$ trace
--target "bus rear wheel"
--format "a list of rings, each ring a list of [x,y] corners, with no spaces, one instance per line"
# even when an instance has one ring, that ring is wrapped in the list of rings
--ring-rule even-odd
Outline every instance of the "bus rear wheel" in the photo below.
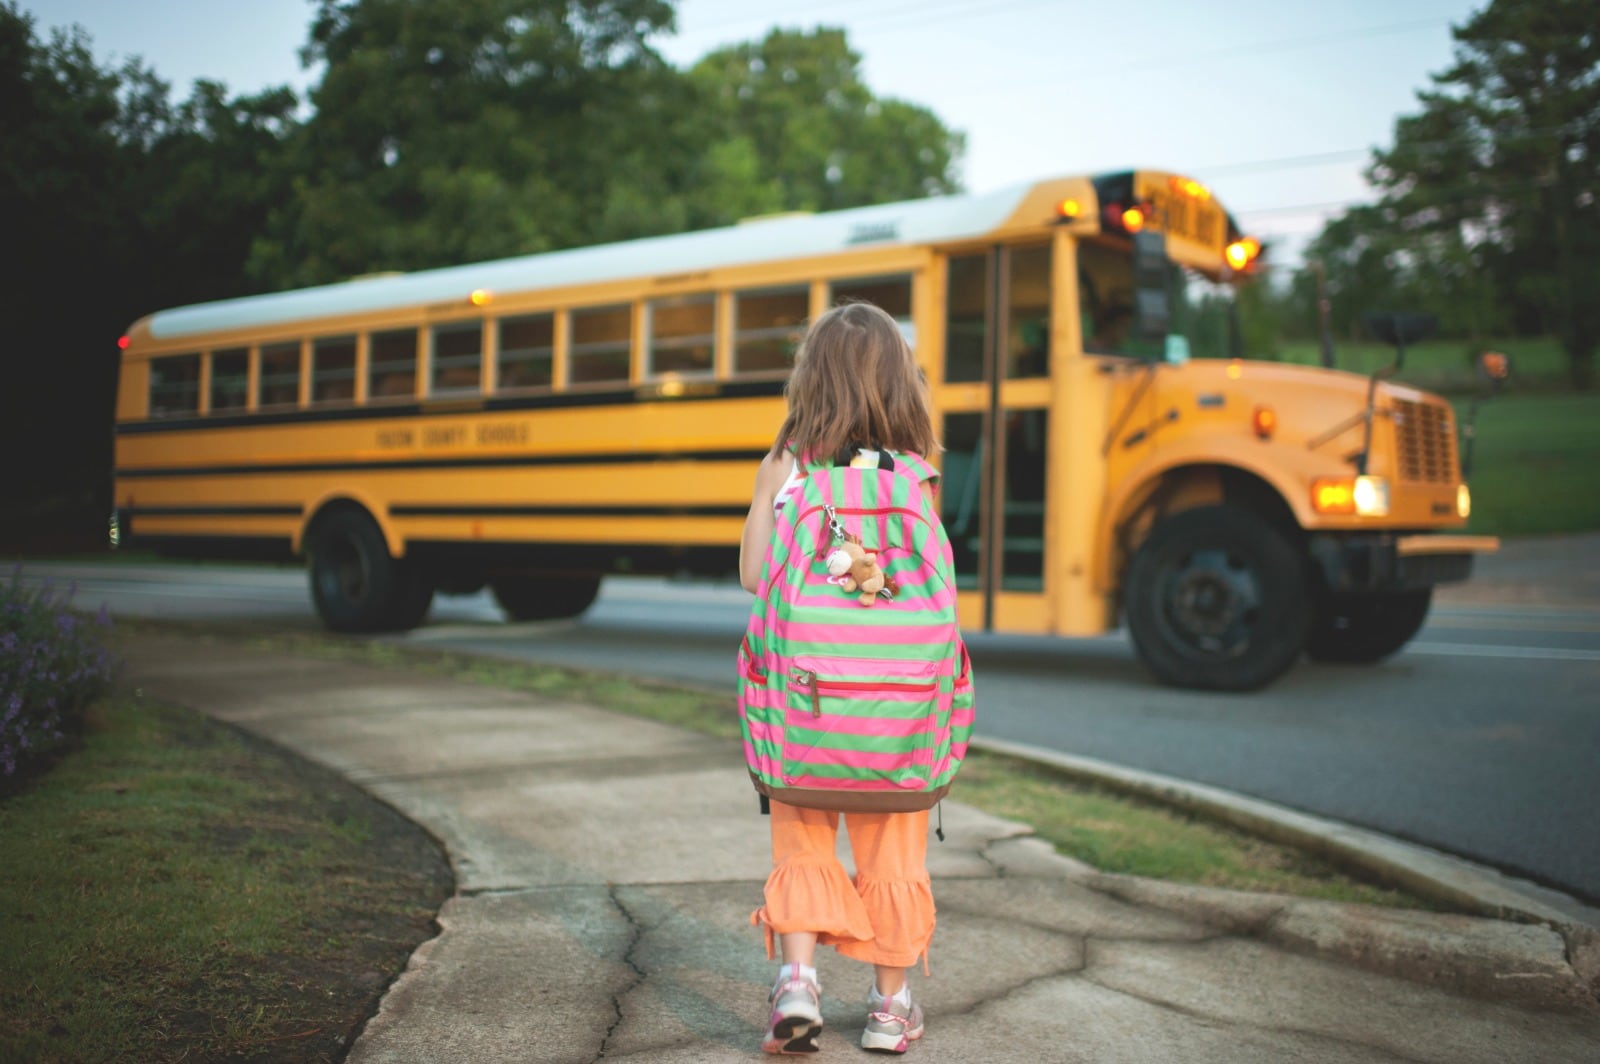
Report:
[[[326,628],[340,632],[372,632],[410,629],[420,623],[431,605],[434,587],[419,568],[391,557],[379,527],[367,514],[352,510],[338,510],[319,519],[308,534],[308,570],[314,604]]]
[[[491,586],[495,599],[510,618],[519,621],[547,620],[574,617],[584,612],[596,599],[600,584],[600,577],[553,577],[523,574],[504,574],[492,579]]]
[[[1130,562],[1125,583],[1125,613],[1138,657],[1159,681],[1178,687],[1236,691],[1257,690],[1274,680],[1296,662],[1305,647],[1310,621],[1306,568],[1299,552],[1284,534],[1256,514],[1235,506],[1208,506],[1182,512],[1157,524]]]
[[[1343,664],[1371,664],[1383,660],[1401,649],[1422,627],[1431,606],[1432,588],[1383,594],[1328,596],[1320,605],[1307,645],[1308,656],[1314,661]]]

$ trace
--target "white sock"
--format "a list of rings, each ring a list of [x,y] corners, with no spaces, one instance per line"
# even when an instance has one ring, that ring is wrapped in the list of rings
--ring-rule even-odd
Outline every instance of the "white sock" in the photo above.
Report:
[[[909,992],[909,983],[903,983],[901,988],[893,995],[893,999],[903,1007],[909,1007],[911,1003]],[[870,989],[869,999],[871,1007],[877,1008],[887,1003],[889,999],[880,993],[874,984]]]
[[[810,980],[814,984],[819,984],[815,967],[801,964],[785,964],[780,967],[777,979],[780,983],[789,978],[798,977]]]

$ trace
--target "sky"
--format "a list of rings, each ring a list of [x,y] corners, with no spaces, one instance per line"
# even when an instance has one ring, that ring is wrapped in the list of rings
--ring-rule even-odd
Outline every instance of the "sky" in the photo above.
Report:
[[[1395,118],[1421,110],[1416,94],[1453,63],[1452,25],[1461,25],[1489,0],[1151,0],[1112,2],[1065,0],[678,0],[677,33],[653,41],[659,52],[680,69],[722,46],[760,39],[770,29],[841,25],[862,61],[861,76],[873,94],[921,104],[967,138],[960,177],[968,190],[979,193],[1047,177],[1144,167],[1182,172],[1209,185],[1245,230],[1270,242],[1276,262],[1290,264],[1326,220],[1344,206],[1374,198],[1362,175],[1374,148],[1391,144]],[[138,56],[184,98],[197,77],[221,81],[236,95],[286,83],[303,94],[319,75],[298,62],[314,6],[311,0],[19,0],[42,38],[53,28],[79,24],[88,34],[96,60],[105,66]]]

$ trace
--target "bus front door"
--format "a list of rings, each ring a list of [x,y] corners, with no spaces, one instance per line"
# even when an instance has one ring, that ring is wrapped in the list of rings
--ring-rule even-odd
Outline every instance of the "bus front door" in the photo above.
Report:
[[[940,496],[941,514],[952,543],[960,595],[962,624],[967,628],[1041,633],[1049,630],[1045,526],[1049,414],[1051,249],[1048,244],[1028,244],[950,256],[946,276],[945,360],[939,406],[942,413],[943,473]]]

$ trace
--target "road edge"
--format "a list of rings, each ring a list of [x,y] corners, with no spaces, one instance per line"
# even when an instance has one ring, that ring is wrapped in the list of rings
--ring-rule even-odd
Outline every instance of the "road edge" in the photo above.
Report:
[[[1073,778],[1206,816],[1267,839],[1304,850],[1466,912],[1501,919],[1600,933],[1600,911],[1570,896],[1462,858],[1375,832],[1215,787],[1131,768],[1083,756],[1066,754],[1002,740],[975,736],[970,743],[973,748],[1046,766]]]

